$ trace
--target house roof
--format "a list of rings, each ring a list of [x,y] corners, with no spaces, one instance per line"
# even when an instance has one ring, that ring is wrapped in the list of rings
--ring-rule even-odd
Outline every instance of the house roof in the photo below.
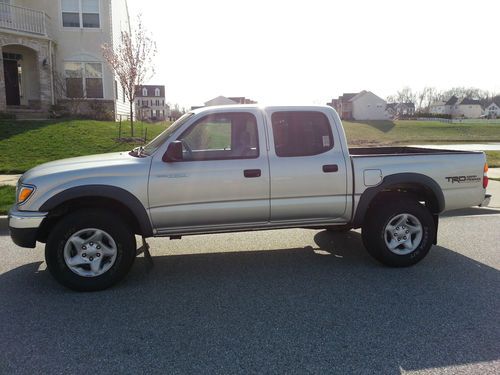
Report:
[[[491,106],[492,105],[496,105],[499,109],[500,107],[500,99],[496,100],[495,99],[493,100],[487,105],[486,106],[485,108],[487,108]]]
[[[454,105],[458,102],[459,98],[454,95],[450,97],[445,103],[445,105]]]
[[[351,102],[358,99],[362,96],[366,94],[367,92],[368,91],[364,90],[360,92],[354,96],[349,99],[350,103]]]
[[[478,100],[468,98],[464,98],[461,102],[460,104],[463,105],[481,105],[481,102]]]
[[[158,88],[160,89],[160,97],[165,97],[165,86],[163,85],[140,85],[136,86],[136,96],[139,97],[144,97],[142,94],[142,89],[145,88],[147,89],[147,97],[155,97],[155,89]]]
[[[208,101],[204,103],[206,107],[207,106],[218,105],[239,104],[237,102],[221,95]]]
[[[385,102],[385,100],[379,97],[370,91],[362,90],[364,91],[362,91],[350,99],[348,100],[351,102],[355,101],[356,100],[369,93],[381,100]]]
[[[344,93],[343,95],[339,97],[339,100],[344,101],[348,101],[360,93]]]

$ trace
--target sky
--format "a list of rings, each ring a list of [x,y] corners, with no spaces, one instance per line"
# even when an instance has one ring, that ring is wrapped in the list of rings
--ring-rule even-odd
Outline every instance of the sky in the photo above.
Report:
[[[371,91],[384,98],[407,85],[417,91],[427,86],[445,89],[458,86],[475,87],[500,93],[500,0],[344,0],[340,1],[304,0],[299,1],[223,0],[128,0],[131,16],[141,13],[145,24],[157,43],[156,72],[148,83],[166,85],[166,101],[188,108],[205,102],[217,96],[244,96],[264,104],[324,104],[345,92]]]

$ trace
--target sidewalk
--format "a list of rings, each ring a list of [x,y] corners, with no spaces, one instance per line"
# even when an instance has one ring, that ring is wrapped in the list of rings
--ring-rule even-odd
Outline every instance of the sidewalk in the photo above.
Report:
[[[0,175],[0,186],[3,185],[10,185],[14,186],[18,183],[17,182],[21,175],[19,174],[15,175]]]

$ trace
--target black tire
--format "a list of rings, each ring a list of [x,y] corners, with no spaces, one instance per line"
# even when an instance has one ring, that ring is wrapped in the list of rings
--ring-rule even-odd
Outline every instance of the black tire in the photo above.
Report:
[[[90,210],[80,210],[61,218],[51,231],[48,237],[45,249],[45,257],[48,269],[54,278],[65,287],[78,291],[96,291],[106,289],[121,280],[129,271],[134,261],[136,253],[136,243],[134,233],[119,216],[104,210],[92,209]],[[116,247],[114,264],[105,272],[97,276],[86,277],[73,272],[68,266],[64,258],[64,249],[67,242],[74,234],[86,228],[94,228],[106,232],[115,243]]]
[[[364,245],[370,255],[385,265],[393,267],[405,267],[413,265],[422,260],[428,253],[433,243],[436,232],[435,224],[432,215],[429,210],[415,199],[397,194],[393,194],[386,197],[371,207],[365,220],[362,227],[362,237]],[[392,224],[394,219],[400,217],[404,214],[409,214],[418,220],[421,226],[421,237],[420,242],[416,241],[417,235],[411,234],[408,236],[416,247],[412,250],[406,249],[403,245],[399,245],[393,252],[386,243],[392,235],[386,231],[387,226]],[[395,253],[396,252],[412,251],[406,254]]]

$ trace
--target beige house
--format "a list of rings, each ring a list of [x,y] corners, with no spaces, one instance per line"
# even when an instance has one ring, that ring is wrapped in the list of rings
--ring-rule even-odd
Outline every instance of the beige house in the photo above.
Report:
[[[386,110],[387,104],[385,100],[379,97],[370,91],[364,90],[358,93],[345,93],[337,99],[333,99],[328,105],[336,109],[342,119],[349,120],[387,120],[389,116]]]
[[[102,56],[101,45],[105,43],[112,44],[118,40],[121,31],[129,28],[129,18],[126,0],[0,0],[0,45],[2,61],[0,61],[0,111],[6,111],[20,115],[32,113],[36,116],[46,116],[52,104],[66,104],[80,102],[79,111],[86,112],[100,108],[115,117],[128,114],[128,103],[125,99],[123,91]]]
[[[463,98],[461,99],[453,95],[453,96],[448,99],[449,100],[436,102],[431,104],[430,109],[430,113],[434,114],[443,115],[448,115],[454,118],[477,118],[481,117],[483,113],[483,109],[480,101],[478,100],[467,98]]]

